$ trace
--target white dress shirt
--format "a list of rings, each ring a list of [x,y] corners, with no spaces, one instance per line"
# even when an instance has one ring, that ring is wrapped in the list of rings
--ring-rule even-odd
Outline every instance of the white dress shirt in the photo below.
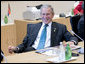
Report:
[[[50,46],[51,36],[51,26],[52,22],[50,22],[47,27],[47,35],[45,45],[44,49],[45,48]],[[31,46],[34,47],[36,49],[37,49],[39,42],[42,30],[43,30],[45,24],[43,23],[40,29],[36,39],[33,45]]]

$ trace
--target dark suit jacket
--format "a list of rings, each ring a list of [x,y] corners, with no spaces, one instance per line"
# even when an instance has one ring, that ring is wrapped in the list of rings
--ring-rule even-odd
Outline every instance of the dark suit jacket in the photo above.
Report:
[[[51,30],[51,47],[54,46],[55,46],[59,45],[61,41],[66,40],[64,41],[76,40],[74,41],[78,42],[76,37],[74,37],[67,31],[66,26],[55,22],[52,22],[52,23],[51,27],[52,25]],[[39,31],[42,24],[42,22],[39,23],[35,24],[28,24],[27,27],[27,34],[23,41],[23,43],[18,46],[20,49],[18,52],[21,52],[25,50],[26,49],[30,49],[30,46],[31,48],[34,43],[34,41],[35,41]]]
[[[78,30],[78,34],[84,41],[84,16],[83,14],[78,22],[78,27],[77,25]]]

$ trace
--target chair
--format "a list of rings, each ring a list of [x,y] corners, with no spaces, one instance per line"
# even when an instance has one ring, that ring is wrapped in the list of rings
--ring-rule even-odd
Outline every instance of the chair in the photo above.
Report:
[[[78,36],[78,29],[77,28],[78,22],[81,16],[79,15],[74,15],[76,16],[72,16],[70,17],[70,21],[72,28],[72,29]],[[78,39],[79,41],[81,40],[79,39]]]

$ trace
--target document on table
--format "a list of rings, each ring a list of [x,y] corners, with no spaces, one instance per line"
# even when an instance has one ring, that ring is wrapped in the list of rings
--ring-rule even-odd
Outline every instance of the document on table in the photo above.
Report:
[[[59,46],[54,46],[56,47],[50,47],[46,49],[38,50],[37,49],[36,53],[44,54],[50,56],[55,56],[56,54],[56,56],[60,53],[56,50],[59,49],[57,47]],[[74,50],[82,48],[80,47],[82,46],[71,45],[71,49]]]
[[[82,46],[71,45],[71,49],[74,50],[82,48],[80,47]]]
[[[56,50],[55,52],[52,48],[52,50],[47,51],[43,53],[42,54],[50,56],[57,56]]]
[[[48,48],[50,49],[45,49],[36,51],[36,53],[38,53],[50,56],[55,56],[56,55],[57,57],[57,53],[54,48]]]
[[[60,57],[55,57],[51,58],[48,58],[46,61],[54,63],[60,63],[73,60],[75,60],[79,57],[72,57],[71,59],[67,60],[60,61],[59,58]]]

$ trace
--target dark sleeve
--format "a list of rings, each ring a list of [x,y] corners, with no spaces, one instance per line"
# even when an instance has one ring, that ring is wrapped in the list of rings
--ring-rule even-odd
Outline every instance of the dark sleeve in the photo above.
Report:
[[[20,53],[24,51],[27,47],[28,46],[30,46],[28,44],[30,43],[29,40],[30,28],[30,24],[28,24],[27,27],[27,34],[23,40],[23,42],[17,46],[19,49],[17,49],[13,52],[18,53]],[[28,31],[28,29],[29,29],[29,30]]]
[[[28,40],[28,36],[27,34],[23,40],[23,43],[22,43],[17,46],[19,49],[17,49],[13,52],[18,53],[19,53],[23,52],[26,47],[27,47]]]
[[[66,43],[68,41],[74,41],[77,42],[73,44],[77,45],[78,43],[78,39],[70,33],[67,29],[65,25],[63,25],[63,32]]]
[[[79,21],[78,24],[77,28],[78,30],[78,34],[83,40],[84,38],[84,16],[82,16]]]

